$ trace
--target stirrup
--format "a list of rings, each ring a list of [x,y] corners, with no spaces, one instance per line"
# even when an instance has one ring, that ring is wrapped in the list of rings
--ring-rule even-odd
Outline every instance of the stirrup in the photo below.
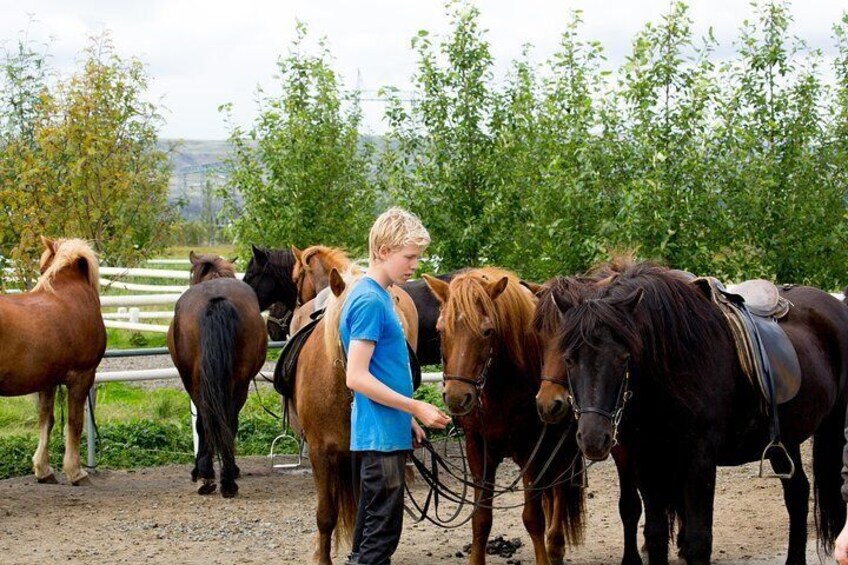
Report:
[[[306,443],[303,435],[297,436],[291,433],[285,431],[276,437],[272,442],[268,457],[271,462],[271,468],[283,470],[300,468],[303,464],[304,454]],[[275,462],[276,459],[284,457],[284,454],[275,454],[274,450],[277,442],[286,439],[293,439],[297,441],[298,446],[297,461],[293,463],[279,463]]]
[[[790,479],[794,476],[795,470],[795,464],[782,442],[778,441],[771,441],[765,448],[760,459],[759,470],[759,478],[767,478]],[[781,451],[789,462],[790,465],[790,469],[788,473],[778,473],[774,472],[767,475],[764,474],[764,462],[769,451],[774,448]]]

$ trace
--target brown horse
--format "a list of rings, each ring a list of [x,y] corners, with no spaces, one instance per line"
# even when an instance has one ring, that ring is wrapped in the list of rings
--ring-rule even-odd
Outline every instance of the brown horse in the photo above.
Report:
[[[345,273],[345,281],[333,268],[327,277],[333,294],[328,298],[324,317],[303,345],[297,366],[294,395],[294,407],[308,443],[318,501],[316,515],[318,534],[315,560],[323,565],[332,563],[330,555],[332,534],[336,530],[336,538],[350,543],[354,526],[358,495],[353,479],[353,472],[349,444],[352,394],[346,386],[345,371],[339,344],[339,324],[341,311],[350,289],[361,274]],[[413,348],[417,339],[417,314],[413,302],[402,289],[394,286],[389,288],[408,339]]]
[[[106,346],[106,333],[100,310],[99,289],[99,268],[96,255],[85,241],[78,239],[59,239],[55,241],[42,237],[45,248],[40,261],[41,275],[34,289],[24,294],[0,297],[0,396],[15,396],[39,392],[39,443],[33,459],[34,472],[39,483],[55,483],[56,479],[49,463],[49,438],[54,422],[54,403],[56,387],[62,383],[68,388],[68,429],[63,466],[64,473],[73,485],[86,481],[87,473],[80,468],[79,447],[84,415],[84,405]]]
[[[531,327],[536,304],[533,295],[521,286],[514,274],[493,267],[462,272],[449,283],[424,275],[428,284],[443,305],[438,327],[442,337],[445,403],[465,431],[469,466],[475,479],[475,499],[478,504],[472,519],[473,539],[469,563],[485,564],[486,546],[492,523],[493,486],[498,465],[509,456],[524,470],[522,478],[525,486],[523,521],[533,543],[536,563],[562,563],[566,541],[579,544],[583,535],[583,490],[561,480],[570,465],[580,465],[573,431],[563,426],[549,426],[543,437],[543,426],[536,414],[534,397],[539,388],[541,351],[538,337]],[[558,439],[568,433],[558,453],[553,453]],[[543,442],[536,456],[532,455],[538,439]],[[544,466],[550,460],[554,463],[544,472]],[[546,521],[548,548],[545,543]]]
[[[191,475],[194,482],[201,478],[198,494],[212,494],[216,489],[213,457],[216,452],[221,462],[221,494],[225,497],[234,497],[238,490],[235,480],[238,476],[238,468],[235,464],[235,439],[238,428],[238,415],[246,400],[250,381],[260,370],[266,358],[267,339],[255,292],[246,283],[236,280],[232,263],[213,255],[196,255],[191,252],[192,269],[191,286],[180,298],[175,307],[175,314],[168,333],[168,348],[186,389],[197,408],[197,431],[199,439],[199,448]]]

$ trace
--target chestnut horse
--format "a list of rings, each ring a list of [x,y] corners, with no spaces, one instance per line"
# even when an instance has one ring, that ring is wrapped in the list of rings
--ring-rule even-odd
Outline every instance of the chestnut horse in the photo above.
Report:
[[[469,563],[485,564],[486,546],[492,524],[492,500],[497,467],[508,456],[523,469],[524,495],[523,522],[533,542],[536,564],[562,563],[566,542],[581,543],[583,535],[583,489],[561,479],[570,466],[575,474],[581,471],[573,427],[549,425],[545,432],[536,412],[534,398],[539,388],[541,352],[539,340],[532,327],[536,298],[521,285],[513,273],[494,268],[468,270],[455,276],[450,283],[425,275],[425,279],[442,305],[438,326],[442,338],[445,404],[464,430],[469,465],[475,480],[475,499],[477,506],[472,518],[473,539]],[[542,442],[534,457],[537,440]],[[555,453],[560,438],[565,439]],[[548,547],[545,542],[546,527]]]
[[[33,458],[34,473],[39,483],[55,483],[56,479],[49,462],[49,439],[54,423],[54,403],[56,387],[64,383],[68,390],[68,428],[63,465],[64,474],[73,485],[87,482],[87,473],[81,469],[79,453],[85,402],[106,347],[106,330],[102,319],[99,295],[99,267],[96,255],[85,241],[78,239],[59,239],[55,241],[42,237],[45,248],[40,261],[41,276],[33,290],[19,295],[0,296],[0,396],[16,396],[39,392],[39,443]]]
[[[235,464],[235,439],[238,428],[238,415],[246,400],[250,381],[259,372],[266,358],[267,338],[256,295],[250,286],[236,279],[232,263],[213,255],[195,255],[192,251],[192,284],[176,303],[174,317],[168,332],[168,348],[183,383],[197,409],[197,429],[199,448],[191,475],[193,482],[201,478],[198,494],[212,494],[216,489],[213,458],[216,453],[221,463],[221,493],[225,498],[237,495],[238,468]]]
[[[318,500],[316,515],[318,530],[315,560],[323,565],[331,563],[331,538],[335,530],[337,540],[351,542],[358,500],[357,484],[355,485],[349,444],[352,394],[346,385],[345,372],[339,340],[339,325],[342,308],[352,286],[362,275],[349,272],[342,277],[335,269],[330,269],[327,279],[332,291],[326,303],[324,316],[304,343],[297,365],[294,394],[294,407],[309,448],[309,454]],[[414,347],[417,340],[417,315],[414,303],[403,290],[394,285],[389,288],[409,343]]]

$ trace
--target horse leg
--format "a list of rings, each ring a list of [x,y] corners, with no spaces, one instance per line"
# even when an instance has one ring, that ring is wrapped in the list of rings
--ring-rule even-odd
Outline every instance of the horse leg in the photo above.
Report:
[[[546,536],[547,554],[549,559],[552,564],[562,564],[565,552],[565,537],[563,521],[564,520],[563,507],[565,494],[564,489],[568,487],[564,485],[557,485],[547,490],[542,501],[545,514],[545,520],[547,525]]]
[[[642,565],[642,561],[637,544],[638,525],[642,512],[642,503],[637,490],[632,462],[628,458],[627,453],[621,448],[613,449],[613,457],[618,473],[619,479],[620,493],[618,506],[623,528],[624,542],[624,553],[622,559],[622,565]]]
[[[683,542],[681,549],[682,555],[688,564],[710,564],[713,537],[712,535],[716,472],[715,462],[706,452],[706,448],[695,449],[688,469],[683,488],[683,497],[682,520],[685,525],[681,532]]]
[[[85,413],[85,404],[95,376],[95,368],[89,371],[81,372],[70,371],[67,376],[68,400],[68,415],[67,434],[63,464],[64,474],[74,486],[86,483],[88,474],[80,467],[80,441]]]
[[[491,529],[492,521],[493,484],[498,464],[490,457],[485,464],[485,477],[483,458],[479,445],[483,440],[478,437],[479,441],[475,441],[471,438],[467,438],[467,456],[469,465],[475,481],[475,508],[472,518],[472,541],[469,561],[470,565],[485,565],[486,555],[487,544]]]
[[[221,493],[223,497],[228,498],[235,496],[238,491],[238,486],[235,480],[240,475],[240,470],[235,462],[235,447],[238,428],[238,421],[239,413],[246,400],[248,390],[249,380],[238,384],[232,392],[232,397],[231,412],[229,415],[229,424],[232,431],[231,438],[233,442],[226,454],[221,454]]]
[[[198,452],[195,459],[195,467],[192,473],[192,481],[196,482],[199,477],[201,483],[197,489],[197,493],[201,495],[206,495],[214,493],[217,488],[213,461],[214,453],[210,442],[205,432],[204,418],[200,408],[197,408],[196,423],[196,429],[198,436]]]
[[[798,444],[786,444],[787,451],[795,466],[795,472],[792,478],[782,480],[784,502],[789,515],[789,539],[786,563],[793,565],[802,565],[806,563],[807,523],[809,506],[810,484],[804,470]],[[784,457],[778,456],[771,462],[776,473],[788,473],[791,467]]]
[[[332,535],[337,523],[339,510],[334,489],[334,474],[339,472],[338,466],[333,464],[325,448],[313,446],[310,455],[317,495],[317,502],[316,517],[318,532],[316,549],[314,555],[315,561],[321,565],[332,565],[330,556]]]
[[[530,472],[524,475],[523,481],[525,486],[524,495],[524,505],[522,515],[523,522],[527,531],[530,535],[534,550],[535,558],[537,565],[550,565],[550,561],[548,555],[545,544],[545,516],[543,511],[541,498],[538,493],[528,488],[532,484],[533,480]]]
[[[645,510],[645,520],[644,531],[645,543],[648,553],[649,562],[653,565],[668,565],[669,531],[667,513],[667,503],[662,494],[662,485],[653,485],[652,488],[643,488],[643,499]]]
[[[49,440],[51,432],[55,422],[54,413],[54,406],[56,386],[45,389],[39,392],[39,441],[37,449],[33,457],[33,465],[34,473],[39,483],[48,483],[53,484],[57,483],[53,470],[49,464]]]

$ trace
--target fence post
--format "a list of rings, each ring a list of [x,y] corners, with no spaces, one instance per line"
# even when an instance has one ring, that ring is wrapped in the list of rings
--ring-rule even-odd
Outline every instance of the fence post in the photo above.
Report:
[[[95,424],[93,411],[96,403],[96,397],[97,385],[93,384],[88,393],[88,404],[86,408],[87,458],[87,468],[95,468],[96,462]]]

